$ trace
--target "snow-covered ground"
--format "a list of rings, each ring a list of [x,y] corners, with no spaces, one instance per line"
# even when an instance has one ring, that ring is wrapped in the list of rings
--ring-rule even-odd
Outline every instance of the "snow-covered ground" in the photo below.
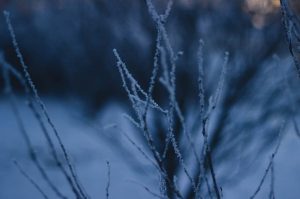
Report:
[[[76,112],[76,106],[69,105],[66,103],[61,103],[52,100],[46,101],[46,105],[53,120],[62,137],[64,144],[70,153],[77,170],[80,179],[89,195],[93,198],[103,198],[105,195],[105,190],[107,179],[107,170],[106,161],[110,161],[111,169],[111,198],[143,198],[150,198],[140,186],[131,181],[139,181],[145,184],[153,183],[153,173],[146,173],[142,168],[140,172],[144,172],[142,180],[132,168],[128,164],[126,160],[131,161],[131,157],[124,157],[124,153],[121,152],[117,153],[114,148],[118,148],[118,143],[104,143],[101,133],[113,133],[109,129],[101,128],[102,123],[104,125],[121,121],[122,109],[116,106],[109,107],[110,112],[104,112],[99,120],[99,130],[80,120]],[[0,131],[1,135],[0,144],[0,199],[41,198],[41,196],[25,178],[20,173],[13,164],[12,160],[17,160],[33,179],[34,178],[51,198],[55,198],[47,186],[43,182],[36,168],[29,159],[24,141],[21,136],[13,114],[7,100],[2,99],[0,102]],[[47,165],[46,168],[55,184],[65,193],[72,196],[66,182],[58,171],[54,166],[54,162],[49,156],[44,139],[35,119],[25,106],[21,106],[25,103],[20,103],[21,115],[25,121],[25,125],[35,147],[43,162]],[[136,151],[131,147],[133,156]]]
[[[107,172],[106,161],[110,161],[111,167],[111,181],[110,194],[111,198],[141,198],[145,199],[153,197],[133,181],[143,184],[157,191],[157,183],[156,174],[145,160],[119,133],[117,128],[113,128],[115,124],[130,132],[131,128],[122,117],[123,109],[116,104],[107,105],[98,115],[97,119],[92,122],[86,121],[75,104],[49,99],[44,101],[54,122],[62,137],[64,143],[71,155],[79,177],[86,190],[92,198],[104,198],[107,179]],[[1,136],[0,143],[0,199],[41,198],[40,194],[34,188],[20,173],[12,163],[15,158],[22,166],[39,184],[47,193],[50,198],[57,198],[51,192],[40,176],[35,167],[29,159],[24,141],[21,137],[15,118],[6,99],[0,99],[0,132]],[[275,190],[276,198],[298,199],[300,195],[300,160],[299,156],[300,148],[300,140],[291,128],[286,128],[291,130],[286,130],[279,152],[275,158]],[[62,176],[55,167],[52,158],[49,158],[49,153],[44,139],[35,119],[19,98],[21,114],[35,147],[51,178],[62,192],[72,197],[70,190]],[[243,176],[239,182],[234,184],[224,181],[222,185],[224,198],[236,199],[249,198],[256,188],[267,166],[272,151],[256,155],[257,159],[262,161],[257,161],[249,166],[248,175]],[[267,198],[269,193],[270,181],[268,177],[257,198]],[[127,150],[115,150],[120,147]],[[119,141],[112,138],[119,137]]]

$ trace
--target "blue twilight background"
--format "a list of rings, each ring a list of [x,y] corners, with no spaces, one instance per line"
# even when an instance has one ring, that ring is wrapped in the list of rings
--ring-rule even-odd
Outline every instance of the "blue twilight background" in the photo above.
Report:
[[[132,73],[145,90],[150,79],[155,47],[156,27],[149,14],[145,1],[137,0],[1,0],[0,5],[1,11],[9,11],[19,45],[35,84],[71,156],[79,177],[91,198],[104,198],[107,179],[106,160],[111,162],[111,177],[110,198],[154,198],[139,183],[158,191],[156,172],[149,162],[126,140],[121,132],[125,131],[141,145],[146,145],[139,131],[124,117],[124,113],[134,114],[123,86],[112,49],[116,48]],[[207,103],[216,88],[225,50],[230,53],[224,89],[219,103],[210,121],[209,130],[209,139],[216,170],[216,175],[222,188],[224,198],[248,198],[256,189],[264,173],[277,140],[278,131],[284,119],[287,123],[283,133],[282,143],[274,162],[275,182],[275,193],[278,198],[298,198],[300,194],[298,187],[300,180],[298,153],[300,149],[300,142],[297,126],[299,115],[297,107],[300,102],[299,87],[299,80],[289,52],[281,17],[279,0],[174,0],[174,5],[166,22],[166,26],[174,51],[184,53],[178,58],[176,79],[177,87],[176,97],[183,112],[188,129],[192,129],[199,110],[197,80],[198,82],[197,54],[200,38],[205,42],[203,55]],[[18,126],[10,106],[10,101],[4,91],[4,80],[1,74],[0,111],[0,199],[40,198],[39,194],[12,164],[12,160],[17,160],[22,166],[40,185],[51,199],[56,197],[40,176],[29,157],[24,140],[20,135]],[[17,94],[17,105],[33,144],[46,169],[55,183],[67,195],[72,198],[72,193],[57,170],[35,119],[26,106],[24,92],[19,83],[14,78],[12,84]],[[22,70],[14,50],[4,16],[0,20],[0,48],[6,61],[20,71]],[[168,165],[170,169],[177,178],[182,191],[187,199],[190,191],[187,180],[175,159],[170,157]],[[158,83],[154,90],[153,97],[164,107],[168,107],[168,97],[164,88]],[[182,130],[177,125],[175,129],[188,165],[193,172],[194,163],[190,156],[190,151],[184,149],[187,143],[180,134]],[[164,140],[159,133],[165,127],[162,121],[151,112],[149,118],[150,127],[156,131],[158,139]],[[267,198],[270,190],[270,180],[268,176],[257,198]],[[202,140],[200,130],[196,128],[193,132],[194,139],[200,153]],[[166,0],[153,0],[158,12],[163,13],[167,5]],[[289,2],[296,16],[300,11],[299,3],[295,0]]]

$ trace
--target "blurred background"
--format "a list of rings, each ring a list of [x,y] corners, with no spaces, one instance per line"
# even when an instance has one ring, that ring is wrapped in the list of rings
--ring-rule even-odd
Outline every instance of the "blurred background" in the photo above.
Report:
[[[61,132],[78,168],[78,172],[91,195],[95,197],[104,196],[105,178],[105,160],[110,160],[112,165],[112,198],[153,198],[137,184],[127,182],[133,179],[137,181],[147,178],[143,183],[155,188],[155,179],[151,168],[120,134],[118,129],[106,127],[116,124],[131,133],[138,143],[145,144],[137,130],[122,117],[122,113],[132,113],[127,95],[123,88],[112,50],[116,48],[134,76],[145,90],[150,78],[155,48],[156,27],[149,14],[145,1],[134,0],[0,0],[0,9],[9,11],[19,45],[33,79],[53,118]],[[275,189],[280,198],[298,198],[300,192],[296,186],[300,178],[295,169],[300,166],[296,151],[300,149],[298,141],[297,126],[299,112],[296,108],[300,102],[299,87],[299,80],[289,52],[282,20],[279,0],[174,0],[174,5],[165,25],[173,47],[176,52],[183,52],[177,63],[177,99],[186,119],[187,125],[196,140],[202,139],[198,128],[194,128],[193,123],[199,109],[197,81],[198,76],[197,55],[200,38],[204,41],[204,64],[206,95],[206,102],[216,88],[225,51],[230,53],[224,92],[209,125],[209,139],[219,181],[223,188],[224,198],[244,198],[245,194],[250,196],[255,189],[266,167],[277,137],[279,126],[286,120],[283,148],[275,164],[276,178]],[[10,163],[11,159],[19,158],[29,171],[35,172],[26,153],[24,144],[9,108],[8,99],[2,91],[0,97],[0,131],[1,135],[0,148],[0,191],[0,198],[39,198],[38,194],[22,177]],[[17,93],[24,119],[30,134],[45,164],[60,185],[65,183],[59,178],[43,144],[42,137],[24,103],[24,92],[18,83],[14,81],[13,87]],[[0,17],[0,47],[7,62],[22,71],[15,52],[4,17]],[[173,175],[177,174],[185,196],[189,199],[189,189],[174,158],[169,158],[169,165]],[[165,90],[159,86],[154,91],[154,99],[164,105],[169,101]],[[163,13],[167,5],[167,0],[153,0],[158,12]],[[296,15],[300,15],[300,3],[296,0],[290,0],[290,6]],[[161,120],[153,118],[150,122],[160,135]],[[184,147],[186,141],[179,139],[188,161],[191,162],[188,152]],[[267,198],[269,186],[268,182],[265,191],[257,198]],[[17,193],[11,188],[17,185],[26,187]],[[180,138],[183,130],[177,127],[177,137]],[[0,85],[3,85],[4,78],[0,78]]]

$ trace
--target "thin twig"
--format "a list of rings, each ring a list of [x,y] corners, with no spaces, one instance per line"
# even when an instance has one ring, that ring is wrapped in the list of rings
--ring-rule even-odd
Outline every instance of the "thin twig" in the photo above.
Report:
[[[3,56],[1,56],[0,59],[0,64],[2,64],[3,70],[3,77],[5,85],[5,90],[9,98],[10,105],[14,114],[16,118],[17,123],[21,133],[24,139],[29,153],[32,161],[37,168],[40,173],[45,181],[53,191],[59,198],[66,199],[67,197],[62,194],[54,184],[46,172],[41,163],[35,151],[25,127],[24,123],[21,117],[18,107],[17,108],[16,98],[11,85],[10,74],[8,73],[12,73],[15,76],[17,76],[19,81],[23,79],[22,78],[17,71],[4,60]]]
[[[153,191],[148,187],[147,186],[135,181],[131,181],[133,180],[129,181],[130,182],[138,185],[145,189],[148,193],[157,198],[164,199],[165,199],[165,197],[160,195],[161,194],[156,193]]]
[[[262,186],[267,176],[267,175],[271,169],[274,161],[274,159],[278,152],[282,141],[283,136],[283,132],[285,128],[286,124],[286,121],[283,121],[279,130],[277,143],[274,149],[274,150],[271,155],[270,160],[264,173],[261,180],[260,181],[258,186],[255,191],[250,197],[250,199],[254,199],[261,189]]]
[[[270,178],[271,176],[270,183],[270,188],[269,199],[275,199],[275,190],[274,186],[275,182],[274,165],[274,160],[271,167],[271,171],[270,176],[271,174]]]
[[[20,50],[12,24],[10,18],[10,13],[7,11],[3,11],[4,14],[8,28],[16,54],[22,67],[25,79],[29,86],[33,94],[34,98],[36,102],[40,107],[41,110],[47,121],[54,133],[54,134],[58,141],[60,147],[62,151],[68,167],[69,169],[74,182],[82,198],[86,199],[90,198],[86,195],[84,188],[81,185],[77,176],[74,168],[72,164],[68,153],[63,143],[59,133],[49,115],[45,105],[41,99],[39,95],[35,85],[32,80],[31,76],[28,70],[28,66],[26,65],[22,54]]]
[[[45,199],[49,199],[49,198],[42,189],[36,181],[26,172],[16,160],[13,161],[13,162],[16,167],[25,178],[36,188],[43,197]]]
[[[106,162],[107,166],[107,182],[105,190],[106,194],[106,199],[110,199],[109,198],[110,193],[109,195],[110,191],[109,193],[110,185],[111,177],[111,173],[110,169],[111,171],[110,162],[108,161]]]

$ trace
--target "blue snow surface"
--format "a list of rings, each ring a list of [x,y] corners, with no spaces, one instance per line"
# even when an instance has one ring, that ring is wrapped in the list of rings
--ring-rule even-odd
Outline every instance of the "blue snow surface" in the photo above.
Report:
[[[145,190],[141,185],[145,185],[152,190],[159,193],[157,173],[147,160],[127,141],[119,130],[121,128],[134,137],[134,127],[122,116],[126,109],[114,102],[108,105],[98,113],[96,119],[90,120],[85,118],[80,112],[80,107],[74,103],[48,98],[45,102],[50,115],[54,122],[71,157],[81,183],[91,198],[105,198],[105,191],[107,180],[107,168],[106,161],[110,161],[111,169],[110,198],[120,199],[129,198],[145,199],[154,197]],[[43,180],[28,155],[24,140],[22,138],[7,98],[1,98],[0,103],[0,131],[1,135],[0,144],[0,199],[41,198],[40,194],[20,173],[13,164],[12,160],[17,160],[26,172],[37,182],[50,198],[57,198]],[[300,173],[296,172],[300,166],[299,152],[300,148],[300,140],[291,128],[287,128],[280,148],[275,160],[275,193],[277,198],[297,199],[300,194]],[[55,166],[55,163],[51,157],[44,138],[35,119],[24,103],[24,99],[20,97],[18,105],[26,127],[37,153],[50,177],[61,192],[71,198],[75,198],[62,175]],[[222,180],[221,184],[224,198],[236,199],[249,198],[255,190],[266,169],[272,150],[262,154],[258,154],[257,158],[262,161],[254,161],[248,168],[248,175],[243,175],[243,178],[236,183]],[[256,198],[267,198],[270,190],[270,180],[268,176],[265,183]],[[238,162],[237,160],[228,176],[239,175]],[[220,167],[216,172],[217,177],[222,171]],[[63,152],[58,152],[61,157]]]

